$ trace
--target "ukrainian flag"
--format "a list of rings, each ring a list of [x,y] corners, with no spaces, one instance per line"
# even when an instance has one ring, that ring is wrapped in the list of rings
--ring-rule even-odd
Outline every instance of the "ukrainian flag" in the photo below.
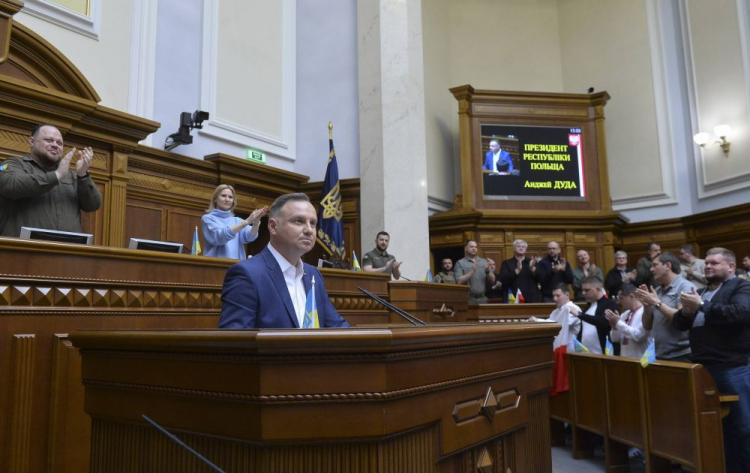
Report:
[[[641,364],[644,368],[648,366],[648,364],[652,363],[656,361],[655,352],[655,342],[653,338],[649,338],[649,343],[640,360]]]
[[[330,255],[343,259],[345,254],[343,234],[343,212],[337,161],[332,138],[329,134],[329,159],[322,191],[318,215],[320,219],[317,235],[317,240]],[[329,130],[333,125],[329,123]]]
[[[573,339],[574,343],[574,348],[575,352],[580,353],[589,353],[589,350],[580,342],[575,338]]]
[[[192,244],[191,254],[194,255],[200,255],[202,251],[200,244],[198,233],[198,228],[196,225],[195,229]]]
[[[610,356],[614,356],[614,348],[609,337],[606,337],[605,346],[605,355]]]
[[[353,259],[352,266],[352,270],[356,271],[360,271],[361,269],[360,265],[356,256],[356,254],[353,250],[352,253]]]
[[[305,310],[305,314],[303,320],[303,324],[302,328],[320,328],[319,323],[317,307],[315,299],[315,280],[313,275],[312,280],[311,288],[307,295],[306,302]]]
[[[425,280],[425,282],[434,282],[434,279],[431,272],[431,269],[427,269]]]

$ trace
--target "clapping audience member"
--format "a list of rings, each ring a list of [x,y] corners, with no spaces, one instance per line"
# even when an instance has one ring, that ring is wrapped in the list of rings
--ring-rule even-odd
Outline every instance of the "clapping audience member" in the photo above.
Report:
[[[574,279],[573,273],[568,262],[564,258],[560,256],[561,252],[560,245],[554,241],[550,241],[547,246],[548,256],[540,260],[537,266],[538,277],[541,284],[542,302],[553,302],[553,289],[561,284],[572,284]]]
[[[636,287],[629,283],[622,283],[618,299],[622,314],[612,310],[606,310],[605,315],[611,326],[610,338],[612,342],[620,344],[620,355],[625,357],[640,358],[648,346],[648,339],[651,333],[643,327],[642,320],[644,307],[636,297]]]
[[[63,156],[64,148],[62,135],[56,127],[49,125],[39,125],[33,130],[29,140],[30,152],[22,157],[12,157],[5,160],[0,165],[0,236],[19,237],[22,226],[71,232],[81,232],[81,212],[93,212],[99,209],[102,203],[102,196],[89,174],[89,169],[95,156],[91,147],[78,150],[74,148]],[[72,162],[75,166],[75,172],[69,168]]]
[[[539,277],[537,273],[537,269],[538,257],[526,257],[526,252],[528,247],[527,243],[523,240],[518,239],[513,242],[514,256],[502,262],[500,274],[500,280],[505,288],[517,297],[519,290],[525,301],[529,303],[541,302],[541,294],[538,287]]]
[[[233,215],[237,204],[235,190],[231,185],[221,184],[214,191],[207,212],[202,218],[202,227],[205,244],[205,256],[210,256],[242,260],[246,258],[245,245],[257,239],[260,226],[260,219],[267,214],[267,206],[254,210],[246,220]]]
[[[723,432],[726,466],[726,472],[746,472],[750,464],[750,366],[748,362],[750,355],[750,282],[734,277],[736,258],[733,252],[724,248],[712,248],[707,253],[705,270],[708,286],[697,293],[694,289],[680,292],[682,308],[674,315],[673,324],[679,330],[688,330],[692,352],[692,362],[704,365],[716,383],[719,393],[739,395],[739,400],[731,405],[728,416],[723,419]]]
[[[476,304],[480,304],[487,303],[487,298],[485,294],[487,283],[491,285],[495,284],[495,262],[491,259],[482,258],[478,256],[478,246],[475,240],[469,240],[464,247],[465,256],[456,262],[454,272],[454,276],[457,284],[464,284],[469,286],[469,303]]]
[[[690,362],[690,345],[687,333],[676,329],[672,322],[675,313],[681,308],[680,293],[693,291],[696,287],[680,275],[680,264],[678,258],[671,253],[666,252],[658,255],[653,259],[650,270],[659,287],[641,285],[636,292],[636,296],[645,306],[643,314],[643,324],[646,330],[651,330],[655,341],[657,359],[671,361]]]
[[[697,258],[693,245],[687,244],[680,246],[678,256],[681,262],[681,276],[695,285],[697,289],[705,288],[707,282],[704,274],[705,266],[705,260]]]
[[[656,286],[658,284],[655,280],[650,270],[653,261],[661,252],[661,248],[659,244],[652,241],[647,247],[647,255],[641,258],[637,263],[636,269],[637,273],[635,284],[638,288],[642,285],[646,285],[646,287]]]
[[[603,280],[604,278],[601,269],[590,262],[590,254],[585,250],[579,250],[576,254],[579,266],[572,271],[574,277],[573,286],[575,301],[584,301],[585,299],[582,293],[582,281],[586,278],[593,276]]]
[[[608,294],[615,295],[620,291],[621,286],[625,283],[634,283],[636,278],[636,270],[628,266],[628,256],[626,252],[622,251],[617,251],[615,254],[615,267],[608,272],[604,281],[604,286]]]

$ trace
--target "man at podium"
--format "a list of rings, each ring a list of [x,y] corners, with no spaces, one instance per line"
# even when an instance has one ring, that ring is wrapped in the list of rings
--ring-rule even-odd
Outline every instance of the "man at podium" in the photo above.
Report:
[[[492,174],[509,175],[513,172],[513,162],[511,154],[501,148],[498,140],[494,139],[489,142],[490,151],[486,153],[483,169],[491,171]]]
[[[271,242],[255,257],[240,262],[230,267],[225,277],[222,296],[222,311],[218,327],[232,329],[346,327],[350,326],[338,313],[328,297],[321,274],[314,266],[303,263],[301,257],[312,249],[316,240],[317,214],[307,195],[296,193],[279,196],[270,208],[268,226]]]

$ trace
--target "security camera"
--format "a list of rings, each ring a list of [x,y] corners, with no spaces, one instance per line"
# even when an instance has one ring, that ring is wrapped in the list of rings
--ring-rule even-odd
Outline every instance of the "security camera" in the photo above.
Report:
[[[182,112],[180,116],[180,125],[178,131],[170,135],[165,141],[165,150],[169,151],[183,144],[192,144],[193,138],[190,132],[193,128],[202,129],[203,122],[209,118],[209,113],[199,110],[197,110],[191,114],[190,112]]]

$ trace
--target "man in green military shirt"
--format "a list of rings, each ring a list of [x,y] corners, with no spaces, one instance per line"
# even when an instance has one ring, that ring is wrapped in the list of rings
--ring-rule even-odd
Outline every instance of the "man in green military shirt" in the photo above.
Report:
[[[441,262],[441,266],[442,270],[438,273],[434,279],[438,283],[442,283],[457,284],[456,280],[454,276],[453,265],[453,261],[449,258],[444,258]]]
[[[81,232],[80,211],[93,212],[101,207],[102,197],[88,173],[93,157],[93,152],[91,148],[80,150],[73,149],[63,157],[63,141],[61,133],[56,127],[48,125],[39,125],[33,131],[29,141],[31,148],[30,153],[22,157],[7,158],[0,166],[0,236],[19,237],[22,226],[73,232]],[[70,170],[70,163],[75,157],[75,171]]]
[[[384,231],[380,231],[376,237],[376,248],[365,254],[362,261],[362,271],[369,272],[383,273],[392,275],[394,279],[398,280],[401,276],[400,269],[401,262],[397,261],[394,255],[387,253],[390,237],[388,233]]]

